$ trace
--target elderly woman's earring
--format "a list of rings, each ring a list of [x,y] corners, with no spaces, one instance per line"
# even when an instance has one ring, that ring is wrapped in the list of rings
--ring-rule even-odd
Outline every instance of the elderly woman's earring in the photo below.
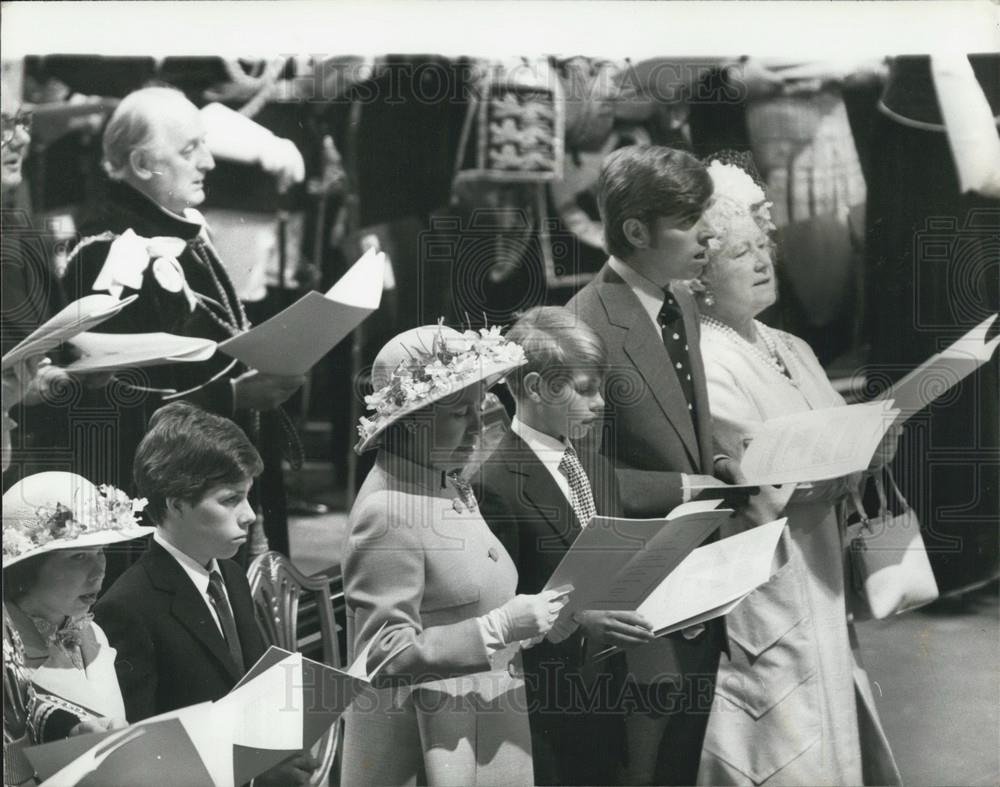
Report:
[[[710,307],[715,304],[714,294],[708,285],[703,283],[704,288],[701,294],[702,301],[704,305]]]

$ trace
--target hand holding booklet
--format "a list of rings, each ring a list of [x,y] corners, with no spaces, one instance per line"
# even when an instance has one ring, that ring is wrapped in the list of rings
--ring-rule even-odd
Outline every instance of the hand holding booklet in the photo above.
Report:
[[[573,586],[573,591],[549,635],[549,639],[557,642],[569,635],[575,627],[571,616],[577,611],[589,609],[619,610],[636,608],[658,584],[733,513],[730,509],[719,508],[720,500],[690,502],[678,507],[663,519],[627,519],[596,516],[580,533],[546,584],[544,590]]]
[[[357,695],[391,659],[407,646],[390,653],[370,674],[366,669],[368,654],[365,650],[347,670],[339,670],[272,646],[225,697],[151,718],[118,731],[83,735],[26,749],[25,753],[44,787],[69,787],[82,784],[91,787],[131,787],[148,782],[149,774],[156,773],[156,783],[165,787],[188,787],[197,783],[229,787],[244,784],[315,743],[335,723]]]
[[[649,621],[655,636],[663,636],[727,614],[752,592],[771,578],[775,552],[787,520],[782,518],[699,547],[693,551],[633,609]],[[595,655],[600,658],[615,652],[619,648],[609,648]]]
[[[380,306],[385,268],[385,253],[368,250],[327,293],[310,292],[275,316],[243,333],[220,344],[219,349],[254,369],[277,375],[302,375]]]

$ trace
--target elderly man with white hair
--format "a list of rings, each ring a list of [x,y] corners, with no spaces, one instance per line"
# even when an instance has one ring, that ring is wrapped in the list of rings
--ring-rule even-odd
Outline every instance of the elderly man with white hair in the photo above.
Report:
[[[82,239],[71,253],[63,285],[70,300],[98,290],[140,297],[100,330],[130,333],[162,332],[223,341],[244,331],[250,326],[226,269],[215,250],[203,218],[195,208],[205,200],[205,176],[216,164],[207,146],[204,117],[182,92],[169,87],[148,87],[127,95],[112,114],[103,136],[104,166],[110,178],[107,196],[95,219],[83,225]],[[118,484],[129,484],[134,453],[151,413],[166,401],[182,398],[218,414],[235,419],[255,442],[265,462],[265,473],[281,473],[281,449],[286,442],[297,446],[297,438],[279,406],[301,386],[304,377],[272,375],[248,368],[219,353],[204,362],[167,365],[120,374],[118,384],[109,388],[108,401],[118,417],[112,445],[100,449],[114,451],[112,471]],[[265,525],[272,547],[288,553],[283,500],[264,500]],[[280,482],[267,485],[282,490]]]

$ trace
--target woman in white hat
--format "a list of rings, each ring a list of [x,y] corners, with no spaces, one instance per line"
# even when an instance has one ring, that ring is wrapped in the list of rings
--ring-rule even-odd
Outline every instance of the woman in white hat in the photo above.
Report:
[[[396,336],[378,354],[371,373],[375,393],[365,399],[375,416],[361,419],[358,453],[377,447],[379,453],[351,511],[343,565],[349,649],[356,656],[369,647],[369,669],[396,653],[375,680],[377,688],[357,699],[346,720],[343,784],[533,784],[531,747],[520,655],[521,643],[546,634],[563,603],[555,592],[515,597],[517,574],[513,561],[478,513],[473,493],[457,471],[469,457],[474,440],[485,386],[525,362],[521,347],[502,338],[497,328],[464,335],[440,325],[416,328]]]
[[[148,535],[154,529],[137,525],[136,516],[145,501],[133,501],[114,487],[97,487],[80,476],[65,472],[45,472],[23,478],[3,495],[3,573],[5,653],[5,687],[25,698],[22,723],[33,742],[125,726],[125,713],[115,671],[115,653],[90,613],[104,578],[104,546]],[[5,740],[13,722],[5,701]]]

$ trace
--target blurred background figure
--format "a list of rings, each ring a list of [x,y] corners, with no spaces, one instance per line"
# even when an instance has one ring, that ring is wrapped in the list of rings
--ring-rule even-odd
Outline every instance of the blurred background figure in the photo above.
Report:
[[[967,156],[976,157],[976,178],[986,178],[991,166],[980,158],[984,152],[996,149],[996,129],[1000,119],[1000,54],[978,54],[962,58],[951,79],[934,78],[931,56],[895,56],[871,121],[866,260],[866,339],[872,345],[867,372],[875,393],[1000,309],[1000,196],[962,177],[957,165]],[[1000,574],[1000,464],[1000,357],[996,356],[936,404],[921,413],[907,431],[895,466],[900,487],[920,518],[929,555],[942,593],[976,586]],[[969,112],[943,112],[942,90],[959,91]],[[976,146],[957,159],[953,143],[958,138]],[[975,136],[985,113],[987,136]]]

